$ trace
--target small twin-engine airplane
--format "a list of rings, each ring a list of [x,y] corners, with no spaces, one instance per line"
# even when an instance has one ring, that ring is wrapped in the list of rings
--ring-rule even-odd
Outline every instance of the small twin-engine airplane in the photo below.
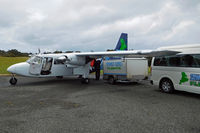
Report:
[[[28,77],[58,77],[73,76],[77,76],[82,78],[82,83],[89,83],[89,81],[88,76],[89,78],[90,63],[92,60],[104,57],[125,57],[129,56],[134,57],[149,57],[165,55],[173,55],[179,52],[170,50],[136,50],[124,51],[127,50],[127,34],[123,33],[122,33],[120,37],[117,45],[115,49],[116,50],[122,50],[120,51],[115,51],[97,52],[93,52],[71,53],[49,54],[40,54],[34,55],[29,59],[25,62],[15,64],[11,66],[6,70],[11,73],[12,73],[12,78],[11,76],[10,83],[11,85],[15,85],[17,83],[17,79],[13,76],[16,75],[14,74]]]

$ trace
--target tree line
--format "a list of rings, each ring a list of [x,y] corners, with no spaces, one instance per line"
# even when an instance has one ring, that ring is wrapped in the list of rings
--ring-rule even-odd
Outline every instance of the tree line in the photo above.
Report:
[[[16,49],[12,49],[7,51],[1,50],[0,51],[0,56],[3,57],[27,57],[33,54],[34,53],[31,53],[21,52]],[[68,51],[64,52],[56,50],[57,51],[51,52],[43,52],[43,54],[60,53],[68,53],[79,52],[81,51]]]
[[[23,53],[15,49],[12,49],[7,51],[1,50],[0,51],[0,56],[5,57],[26,57],[30,55],[32,53]]]

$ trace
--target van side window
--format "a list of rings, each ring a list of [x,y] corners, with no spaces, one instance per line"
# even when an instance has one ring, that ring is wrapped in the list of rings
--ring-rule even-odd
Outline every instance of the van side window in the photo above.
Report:
[[[200,68],[200,55],[193,55],[193,60],[194,58],[193,62],[194,60],[194,65],[192,66]]]
[[[177,67],[196,67],[200,68],[200,55],[198,54],[191,55],[187,54],[188,55],[183,55],[169,56],[159,57],[155,57],[154,62],[154,66],[162,66]]]
[[[185,67],[196,67],[200,68],[200,55],[184,55],[182,58],[182,66]]]
[[[181,66],[186,67],[192,67],[194,63],[194,61],[193,56],[189,55],[186,55],[182,56],[182,62]]]
[[[180,66],[180,57],[169,57],[169,66],[175,66],[176,67]]]
[[[167,66],[167,61],[165,57],[156,57],[154,61],[154,66]]]
[[[159,66],[160,64],[160,58],[159,57],[155,57],[154,62],[154,66]]]

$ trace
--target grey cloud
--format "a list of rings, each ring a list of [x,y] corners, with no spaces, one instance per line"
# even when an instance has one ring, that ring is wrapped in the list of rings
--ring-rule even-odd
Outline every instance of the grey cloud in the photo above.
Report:
[[[46,0],[42,1],[36,0],[29,0],[13,1],[9,0],[5,1],[0,0],[0,27],[0,49],[6,49],[16,48],[20,50],[29,52],[37,50],[39,48],[46,50],[75,50],[88,51],[92,50],[99,51],[114,48],[121,32],[127,32],[129,35],[129,49],[153,49],[161,46],[168,45],[191,43],[199,43],[200,39],[198,36],[200,32],[199,25],[200,4],[197,0],[189,1],[176,0],[178,1],[166,0],[161,1],[153,0],[140,0],[142,1],[134,0],[120,0],[116,1],[112,0],[103,0],[99,1],[95,0],[75,0],[71,1],[67,0]]]

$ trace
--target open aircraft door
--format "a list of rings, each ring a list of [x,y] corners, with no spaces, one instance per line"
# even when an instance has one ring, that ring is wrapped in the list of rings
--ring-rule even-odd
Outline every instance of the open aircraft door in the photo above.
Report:
[[[36,57],[38,56],[34,57],[30,63],[30,66],[29,73],[35,75],[40,75],[42,68],[42,62],[43,62],[41,57]]]

